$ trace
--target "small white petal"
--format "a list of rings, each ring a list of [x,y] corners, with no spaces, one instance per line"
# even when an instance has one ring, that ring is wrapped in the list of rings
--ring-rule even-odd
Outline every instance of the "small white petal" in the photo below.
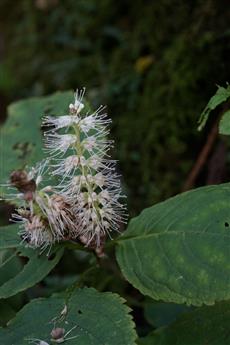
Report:
[[[50,154],[55,156],[56,155],[59,153],[65,153],[69,148],[70,147],[75,144],[76,140],[77,140],[75,135],[71,134],[62,134],[64,135],[56,134],[51,134],[46,137],[46,141],[45,146],[50,152]]]

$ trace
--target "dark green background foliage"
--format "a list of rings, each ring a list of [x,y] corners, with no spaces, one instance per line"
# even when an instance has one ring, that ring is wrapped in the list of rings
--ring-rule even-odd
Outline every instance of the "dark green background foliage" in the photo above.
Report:
[[[207,100],[215,91],[215,83],[222,85],[230,79],[229,58],[230,12],[225,10],[229,5],[229,1],[205,0],[196,1],[186,0],[138,1],[86,0],[79,1],[69,0],[64,1],[56,0],[17,1],[1,0],[1,22],[2,57],[0,69],[4,71],[0,86],[2,94],[9,100],[34,95],[43,95],[60,89],[64,90],[84,86],[88,88],[88,97],[96,104],[108,104],[108,110],[113,119],[113,136],[116,140],[115,157],[120,160],[120,168],[123,174],[129,197],[128,201],[131,215],[153,203],[180,191],[205,138],[196,133],[196,121]]]

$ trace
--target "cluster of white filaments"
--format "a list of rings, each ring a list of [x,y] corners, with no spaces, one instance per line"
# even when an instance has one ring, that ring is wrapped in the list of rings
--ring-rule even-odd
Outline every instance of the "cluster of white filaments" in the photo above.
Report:
[[[25,243],[32,247],[45,249],[45,248],[50,247],[56,242],[65,239],[70,236],[75,234],[76,228],[74,218],[69,209],[66,201],[64,195],[60,195],[55,192],[52,187],[48,186],[40,189],[40,184],[43,180],[43,174],[49,162],[45,161],[38,164],[36,168],[31,169],[28,173],[24,171],[14,171],[14,180],[10,182],[19,189],[24,188],[23,193],[18,193],[18,197],[24,202],[17,209],[17,213],[12,214],[12,221],[20,224],[20,229],[19,233]],[[16,193],[14,198],[17,198]]]
[[[104,107],[100,106],[94,113],[87,112],[82,116],[85,107],[82,101],[84,94],[84,89],[75,93],[75,99],[74,103],[69,105],[69,115],[54,117],[48,116],[44,118],[43,125],[48,127],[46,133],[45,148],[48,152],[51,160],[51,174],[58,177],[60,182],[56,188],[57,193],[63,198],[69,206],[76,222],[72,228],[71,237],[78,238],[88,246],[100,247],[102,241],[109,232],[113,230],[118,231],[121,223],[126,222],[126,207],[119,201],[122,196],[119,178],[115,171],[115,161],[110,159],[109,152],[113,142],[107,139],[109,132],[108,126],[111,121],[104,112]]]

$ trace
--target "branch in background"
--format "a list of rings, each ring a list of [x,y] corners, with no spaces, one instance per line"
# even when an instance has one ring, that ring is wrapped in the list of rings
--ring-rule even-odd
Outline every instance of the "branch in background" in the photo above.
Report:
[[[184,187],[183,185],[182,191],[186,191],[190,189],[194,186],[195,182],[203,167],[206,162],[209,155],[216,139],[218,134],[218,129],[219,117],[218,119],[214,124],[208,136],[207,140],[198,157],[188,177],[185,182]]]
[[[225,180],[226,176],[226,159],[227,151],[226,142],[222,140],[220,140],[215,147],[215,149],[210,158],[208,166],[208,171],[206,181],[206,185],[217,184],[221,183]]]

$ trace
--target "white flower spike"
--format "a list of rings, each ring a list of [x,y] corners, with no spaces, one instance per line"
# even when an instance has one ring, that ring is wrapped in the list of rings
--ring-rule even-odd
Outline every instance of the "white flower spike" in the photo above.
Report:
[[[64,197],[67,202],[71,207],[71,213],[75,215],[77,220],[76,229],[78,230],[72,236],[81,240],[85,245],[97,248],[101,246],[107,234],[114,230],[119,231],[120,224],[126,222],[126,207],[119,202],[120,198],[124,197],[121,192],[119,177],[115,172],[115,161],[111,160],[109,154],[113,142],[107,139],[109,132],[108,126],[111,121],[104,112],[104,107],[100,106],[97,110],[92,113],[87,112],[83,115],[82,113],[85,108],[83,101],[85,89],[76,92],[74,103],[69,105],[69,116],[66,115],[58,117],[45,117],[43,125],[54,128],[46,132],[46,147],[49,151],[50,157],[53,162],[51,165],[52,175],[59,176],[60,182],[56,188],[59,194]],[[57,131],[62,128],[66,128],[65,135]]]

